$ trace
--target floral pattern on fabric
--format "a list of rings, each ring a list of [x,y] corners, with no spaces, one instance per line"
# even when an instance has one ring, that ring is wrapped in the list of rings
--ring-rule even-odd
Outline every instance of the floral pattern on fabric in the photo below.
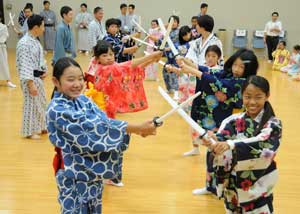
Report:
[[[216,174],[217,188],[218,197],[225,197],[225,206],[228,213],[243,213],[247,212],[256,213],[273,213],[273,207],[272,203],[273,197],[273,188],[277,181],[278,177],[276,165],[274,158],[280,144],[282,126],[281,121],[274,117],[270,118],[259,133],[255,135],[255,131],[258,127],[262,118],[252,119],[245,113],[232,115],[232,116],[224,120],[218,132],[217,136],[220,141],[231,141],[235,146],[233,150],[228,150],[222,155],[214,157],[214,170]]]

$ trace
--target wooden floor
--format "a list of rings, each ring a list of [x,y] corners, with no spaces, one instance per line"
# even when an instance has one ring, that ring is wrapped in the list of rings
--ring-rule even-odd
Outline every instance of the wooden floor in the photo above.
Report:
[[[194,188],[203,187],[205,179],[205,149],[201,147],[201,155],[193,157],[183,157],[182,153],[192,148],[187,124],[176,114],[165,122],[164,126],[159,129],[156,137],[144,138],[133,136],[129,150],[125,153],[124,168],[124,188],[119,188],[106,185],[103,196],[103,214],[142,214],[146,213],[177,214],[191,214],[208,213],[219,214],[224,213],[223,202],[211,196],[193,196],[191,192]],[[0,214],[50,214],[59,213],[59,206],[56,198],[57,191],[51,164],[54,151],[46,135],[41,140],[35,141],[20,138],[20,132],[22,109],[22,95],[15,68],[15,50],[9,50],[9,58],[12,80],[18,86],[15,90],[4,86],[4,82],[0,83],[0,197]],[[300,117],[300,82],[294,82],[283,73],[271,71],[271,66],[265,62],[261,60],[259,74],[267,77],[271,84],[271,101],[277,115],[283,122],[283,138],[279,153],[276,157],[280,174],[280,178],[275,190],[275,211],[280,214],[297,213],[300,208],[300,186],[298,182],[300,178],[300,165],[299,161],[300,143],[299,125]],[[170,107],[160,96],[157,90],[157,85],[163,85],[163,81],[158,82],[144,82],[150,107],[144,112],[122,115],[118,118],[134,122],[142,121],[165,113]],[[53,87],[50,78],[52,70],[45,83],[47,95],[49,99]],[[77,58],[83,69],[87,69],[88,57],[82,55]],[[48,61],[50,61],[50,54],[47,55]]]

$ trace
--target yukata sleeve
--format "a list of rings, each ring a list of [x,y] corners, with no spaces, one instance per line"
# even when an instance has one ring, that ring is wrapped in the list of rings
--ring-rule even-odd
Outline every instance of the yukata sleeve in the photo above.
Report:
[[[93,113],[85,113],[81,111],[74,111],[66,109],[63,105],[56,105],[50,108],[47,115],[48,121],[49,138],[52,143],[59,147],[63,147],[68,141],[72,148],[79,153],[92,152],[109,152],[113,151],[118,152],[124,151],[127,147],[124,148],[124,143],[129,144],[129,136],[126,132],[127,122],[110,119],[93,103],[92,104]]]
[[[202,88],[205,89],[205,87],[215,87],[214,90],[215,91],[220,91],[225,94],[226,94],[227,99],[237,96],[241,89],[241,83],[244,81],[241,79],[229,78],[223,79],[225,78],[221,78],[222,73],[220,73],[222,72],[213,74],[207,73],[203,73],[201,79],[197,78],[197,82],[200,81],[199,84],[202,84]]]
[[[186,58],[190,59],[195,63],[197,63],[197,56],[195,51],[196,47],[196,40],[191,42],[190,43],[190,47],[185,57]]]
[[[33,80],[34,78],[33,72],[34,70],[35,69],[31,66],[35,64],[32,57],[31,58],[31,53],[30,49],[28,45],[19,45],[17,48],[17,65],[21,81],[22,80]]]
[[[93,22],[89,24],[88,31],[88,41],[90,49],[92,50],[95,45],[97,44],[97,40],[96,35],[97,35],[97,31],[94,25],[93,26]]]
[[[239,139],[234,139],[236,130],[245,131],[247,128],[250,133],[252,128],[253,132],[255,127],[245,127],[246,122],[244,118],[238,118],[233,122],[236,124],[235,127],[225,119],[219,129],[217,136],[220,141],[225,141],[229,144],[230,148],[221,158],[218,165],[223,165],[226,161],[224,157],[231,157],[235,160],[236,164],[236,170],[239,171],[245,170],[254,169],[258,167],[262,169],[266,169],[271,163],[279,147],[282,133],[282,128],[281,121],[274,117],[270,119],[259,133],[255,136],[247,138]]]

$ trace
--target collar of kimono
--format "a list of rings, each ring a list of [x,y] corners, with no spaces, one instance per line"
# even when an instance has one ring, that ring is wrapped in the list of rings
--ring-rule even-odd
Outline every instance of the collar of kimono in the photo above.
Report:
[[[264,113],[264,109],[262,109],[258,115],[253,119],[255,122],[260,123],[262,119]],[[245,114],[248,116],[249,116],[247,113]]]
[[[206,48],[206,46],[211,39],[214,35],[215,34],[211,33],[210,34],[207,38],[204,43],[202,43],[203,39],[201,36],[200,40],[201,38],[201,47],[203,50],[205,46]]]

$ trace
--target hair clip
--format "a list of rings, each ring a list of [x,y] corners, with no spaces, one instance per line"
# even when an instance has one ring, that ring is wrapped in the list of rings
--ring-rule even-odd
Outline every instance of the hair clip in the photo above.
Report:
[[[252,62],[249,60],[248,60],[241,61],[245,64],[250,63]]]

